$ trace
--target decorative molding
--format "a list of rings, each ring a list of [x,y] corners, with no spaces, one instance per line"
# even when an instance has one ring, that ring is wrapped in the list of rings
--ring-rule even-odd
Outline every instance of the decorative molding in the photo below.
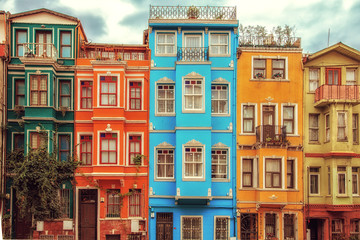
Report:
[[[151,67],[154,67],[155,65],[153,58],[151,61]]]
[[[208,34],[208,27],[205,27],[205,34]]]
[[[178,34],[182,33],[181,32],[181,27],[178,27]]]
[[[166,77],[164,77],[155,82],[156,84],[160,84],[165,83],[175,84],[175,81],[172,80]]]
[[[149,125],[149,131],[150,131],[154,130],[154,127],[152,122],[150,122]]]
[[[194,139],[184,144],[184,146],[203,146],[203,144],[198,141]]]
[[[274,193],[273,195],[269,197],[269,199],[274,200],[275,200],[279,197],[278,196],[277,197]]]
[[[152,32],[152,27],[149,27],[149,34],[153,33]]]
[[[189,73],[189,74],[184,77],[186,78],[200,78],[204,77],[199,74],[195,72],[193,72]]]
[[[229,131],[232,131],[233,130],[233,126],[232,122],[230,122],[228,128]]]
[[[233,32],[234,30],[234,34],[237,34],[238,32],[238,28],[234,27]]]
[[[211,188],[208,188],[208,196],[211,197]]]
[[[220,77],[216,79],[211,82],[213,83],[217,84],[215,83],[224,84],[229,84],[229,80],[228,82],[227,80],[222,78],[223,77]]]
[[[229,66],[230,67],[234,68],[232,67],[234,67],[234,62],[235,61],[231,60]]]
[[[174,146],[166,142],[164,142],[160,143],[160,144],[155,147],[157,148],[176,148]]]
[[[228,146],[220,142],[218,143],[213,145],[212,148],[227,148]]]
[[[274,100],[271,96],[270,96],[264,99],[268,102],[270,102]]]
[[[180,196],[180,188],[177,188],[176,192],[176,196]]]
[[[111,132],[112,130],[111,125],[109,124],[107,124],[107,126],[105,130],[107,132]]]

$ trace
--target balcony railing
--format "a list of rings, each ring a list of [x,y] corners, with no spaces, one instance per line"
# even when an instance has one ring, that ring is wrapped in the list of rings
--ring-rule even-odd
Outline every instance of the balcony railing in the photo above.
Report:
[[[113,48],[98,48],[94,49],[91,49],[81,50],[80,54],[80,58],[92,59],[99,60],[129,60],[146,60],[148,59],[147,55],[143,52],[129,51],[124,51],[123,49]]]
[[[279,145],[287,143],[286,135],[286,126],[276,125],[261,125],[256,127],[256,139],[257,143],[264,143],[268,144]]]
[[[150,6],[150,10],[149,19],[189,19],[216,20],[237,20],[236,13],[236,7],[214,6]]]
[[[58,56],[58,52],[54,45],[51,43],[25,43],[27,44],[23,44],[23,56],[19,56],[22,57],[28,58],[43,59],[51,59],[55,61],[56,61]]]
[[[322,85],[315,90],[315,103],[322,102],[334,101],[339,102],[346,101],[350,102],[359,103],[360,98],[359,91],[359,86],[357,85]]]
[[[277,47],[296,48],[300,48],[301,46],[301,38],[296,37],[282,38],[276,37],[272,35],[262,36],[241,36],[240,34],[239,39],[239,46],[242,47],[252,47],[256,46],[257,47]]]
[[[198,62],[209,61],[209,56],[208,47],[195,47],[193,48],[189,47],[185,47],[185,48],[178,47],[177,56],[177,61],[193,61]]]

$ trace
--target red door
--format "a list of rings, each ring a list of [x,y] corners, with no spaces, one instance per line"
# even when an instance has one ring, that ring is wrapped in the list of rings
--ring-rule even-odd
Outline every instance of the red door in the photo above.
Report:
[[[79,190],[80,195],[79,202],[79,240],[96,240],[97,236],[97,190],[95,189],[81,189],[83,190]]]

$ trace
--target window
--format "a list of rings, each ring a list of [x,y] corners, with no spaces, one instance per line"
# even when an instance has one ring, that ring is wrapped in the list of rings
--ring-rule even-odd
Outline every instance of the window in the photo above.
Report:
[[[309,69],[309,90],[310,92],[314,92],[319,86],[319,71],[320,73],[319,69]]]
[[[228,86],[226,85],[212,85],[211,88],[211,97],[212,103],[211,101],[212,107],[212,113],[215,114],[228,114]]]
[[[60,81],[60,107],[65,107],[70,108],[71,106],[71,81]]]
[[[181,239],[186,240],[202,240],[202,218],[200,217],[193,217],[181,216]]]
[[[61,161],[67,161],[70,156],[70,135],[59,135],[59,156]]]
[[[141,234],[135,233],[131,234],[129,234],[127,235],[127,239],[125,240],[142,240],[143,239]]]
[[[283,218],[284,226],[284,240],[294,240],[296,239],[295,236],[296,217],[295,214],[284,214],[284,220]]]
[[[353,239],[360,239],[360,219],[350,219],[350,234],[352,238],[353,236]]]
[[[27,31],[25,30],[16,30],[16,56],[22,57],[23,55],[24,57],[25,50],[24,46],[27,42]]]
[[[113,76],[100,76],[100,100],[101,98],[100,105],[103,106],[116,106],[117,104],[117,77]]]
[[[110,189],[112,190],[107,190],[107,212],[106,217],[120,217],[120,190],[118,189]]]
[[[63,58],[70,58],[71,56],[71,32],[69,31],[61,31],[60,34],[60,57]]]
[[[14,150],[19,149],[23,149],[24,147],[24,134],[22,133],[17,133],[13,135],[14,137],[14,143],[13,148]]]
[[[290,134],[294,134],[296,132],[294,131],[295,125],[295,117],[294,106],[283,106],[283,125],[286,126],[286,133]]]
[[[347,121],[346,117],[346,113],[344,112],[338,112],[337,117],[338,115],[338,125],[337,140],[340,141],[345,141],[347,140],[347,136],[346,131],[347,133],[346,124],[347,126],[346,121]]]
[[[81,104],[80,108],[83,109],[91,109],[92,107],[92,88],[93,82],[91,81],[81,81],[81,94],[80,92],[81,100]]]
[[[277,231],[276,233],[277,227],[277,223],[276,218],[277,218],[276,214],[272,213],[266,213],[265,216],[265,236],[270,239],[272,238],[276,238],[277,236]]]
[[[185,79],[185,86],[184,84],[185,92],[184,96],[185,100],[185,110],[202,110],[203,108],[203,88],[202,79]]]
[[[295,187],[295,161],[293,160],[288,159],[287,162],[287,188],[290,189],[296,188]]]
[[[82,165],[91,165],[92,163],[92,136],[88,135],[81,135],[80,138],[80,160]]]
[[[203,178],[203,148],[201,147],[185,147],[185,162],[184,160],[185,168],[185,178]]]
[[[325,116],[325,142],[329,142],[330,140],[330,116],[331,115],[327,114]]]
[[[240,228],[240,239],[245,240],[251,240],[258,239],[258,213],[252,214],[241,213],[241,217],[240,222],[241,223]]]
[[[103,164],[116,164],[117,162],[117,134],[115,133],[100,133],[100,145],[101,143],[100,150],[100,163]]]
[[[157,149],[157,178],[160,179],[173,179],[174,177],[174,150],[172,149]]]
[[[134,165],[137,164],[134,159],[137,155],[141,155],[141,136],[135,135],[130,135],[129,138],[129,163],[130,165]]]
[[[42,30],[37,30],[36,33],[36,56],[39,57],[48,57],[48,58],[52,57],[55,53],[52,42],[52,31]]]
[[[271,159],[269,158],[265,160],[265,165],[266,170],[265,177],[265,187],[268,188],[281,188],[281,159]]]
[[[130,95],[129,99],[130,103],[130,109],[133,110],[141,110],[142,106],[142,101],[141,103],[142,96],[141,98],[142,93],[141,89],[142,87],[142,83],[140,82],[134,82],[132,81],[129,83],[130,87]]]
[[[253,62],[253,70],[254,78],[266,78],[266,59],[254,59]]]
[[[331,184],[332,186],[331,179],[331,173],[330,166],[328,166],[328,195],[331,195]]]
[[[272,78],[285,78],[285,60],[283,59],[272,59]]]
[[[130,192],[131,193],[129,197],[129,217],[141,217],[141,190],[139,189],[130,189],[129,193]]]
[[[346,69],[346,85],[356,85],[356,68],[349,68],[351,69]]]
[[[156,38],[157,36],[156,43],[156,53],[159,54],[163,55],[170,54],[172,55],[175,54],[175,33],[157,33]]]
[[[30,135],[30,145],[31,149],[33,149],[46,148],[47,144],[47,135],[43,133],[33,132],[31,132]]]
[[[341,69],[328,68],[327,70],[326,68],[326,84],[329,85],[341,85]]]
[[[352,167],[352,194],[355,195],[359,195],[359,167]]]
[[[243,105],[243,132],[246,133],[254,133],[255,131],[255,106],[253,105]]]
[[[33,106],[46,106],[47,104],[47,76],[45,75],[31,75],[30,78],[30,105]]]
[[[64,218],[70,218],[70,189],[60,189],[59,193],[60,195],[60,203],[61,209],[60,209],[62,214],[61,217]]]
[[[215,240],[225,240],[229,239],[230,234],[229,229],[229,217],[215,217]]]
[[[331,226],[332,230],[332,239],[342,239],[339,237],[341,237],[343,233],[344,221],[343,219],[333,219],[332,222]]]
[[[157,85],[157,112],[161,114],[171,114],[175,113],[174,109],[175,101],[175,94],[174,87],[176,87],[172,84],[168,85],[166,85],[161,84]]]
[[[310,167],[310,172],[309,177],[310,181],[309,185],[310,189],[310,194],[320,194],[320,188],[319,190],[320,182],[320,168],[318,167]]]
[[[357,114],[353,114],[352,117],[352,122],[353,142],[354,144],[358,144],[359,142],[359,126],[358,128],[359,122],[359,115]]]
[[[227,179],[228,165],[228,151],[225,149],[212,149],[211,155],[212,161],[212,179],[216,179],[220,180],[223,179]]]
[[[309,114],[309,141],[311,141],[318,142],[319,140],[319,121],[318,123],[319,118],[319,114]]]
[[[15,106],[24,106],[25,104],[25,81],[23,80],[15,80]]]
[[[341,194],[346,194],[346,167],[337,167],[338,175],[338,193]]]
[[[254,187],[253,179],[254,171],[253,165],[254,159],[248,159],[244,158],[242,161],[242,186],[245,187]]]
[[[229,35],[227,34],[211,34],[210,37],[211,41],[210,42],[210,54],[215,55],[224,55],[229,53],[228,47],[229,43]]]

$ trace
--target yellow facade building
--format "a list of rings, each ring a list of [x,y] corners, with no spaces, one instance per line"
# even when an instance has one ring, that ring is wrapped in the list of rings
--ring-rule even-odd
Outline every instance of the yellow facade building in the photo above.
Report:
[[[307,231],[308,239],[360,239],[360,191],[359,187],[360,161],[359,130],[360,99],[359,90],[359,82],[360,52],[342,43],[338,43],[304,58],[304,186],[306,207],[304,212],[307,224]]]
[[[299,45],[300,39],[290,39],[286,44],[272,42],[268,45],[259,45],[259,40],[253,44],[240,44],[238,49],[237,76],[237,167],[237,200],[238,236],[242,239],[304,239],[303,205],[303,153],[302,149],[303,125],[303,99],[302,94],[303,84],[302,61],[302,50]]]

